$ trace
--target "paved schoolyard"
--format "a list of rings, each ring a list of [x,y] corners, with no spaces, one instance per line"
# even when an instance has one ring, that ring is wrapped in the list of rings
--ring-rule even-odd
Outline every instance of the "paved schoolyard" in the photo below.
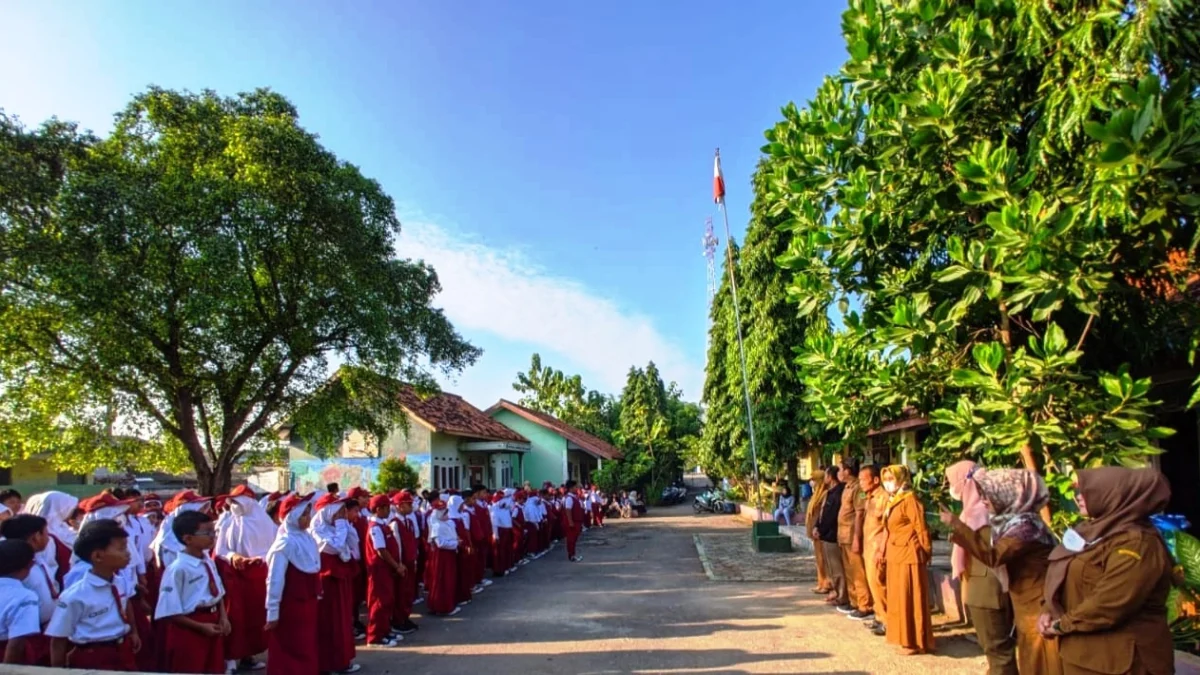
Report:
[[[936,673],[946,675],[984,672],[984,661],[975,646],[959,638],[939,642],[939,655],[901,658],[880,638],[871,637],[859,624],[829,610],[806,590],[812,583],[725,583],[709,581],[702,571],[692,535],[748,530],[746,524],[728,516],[694,516],[688,505],[652,510],[653,517],[612,522],[610,527],[585,533],[580,548],[584,562],[569,564],[561,546],[508,579],[500,579],[457,616],[446,619],[416,617],[422,628],[395,649],[359,648],[363,675],[390,673],[443,675],[516,674],[592,675],[626,673]]]

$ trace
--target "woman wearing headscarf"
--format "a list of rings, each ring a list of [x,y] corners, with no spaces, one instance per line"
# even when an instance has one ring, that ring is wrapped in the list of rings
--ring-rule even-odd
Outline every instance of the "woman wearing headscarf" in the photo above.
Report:
[[[1048,611],[1038,618],[1038,627],[1046,636],[1057,636],[1065,675],[1112,673],[1157,675],[1174,672],[1173,644],[1166,616],[1166,602],[1172,582],[1173,561],[1157,529],[1148,518],[1166,509],[1171,493],[1166,478],[1156,469],[1129,469],[1121,467],[1106,467],[1079,471],[1076,498],[1080,513],[1086,520],[1065,532],[1061,544],[1051,552],[1044,597]]]
[[[354,600],[353,581],[357,571],[353,550],[357,548],[350,538],[351,527],[348,521],[345,500],[336,493],[330,492],[321,496],[314,505],[314,514],[309,528],[320,554],[321,595],[318,607],[318,658],[320,672],[352,672],[358,669],[358,664],[353,663],[355,655],[353,620],[353,604]]]
[[[460,543],[457,525],[451,519],[446,503],[439,499],[432,502],[432,513],[428,522],[430,549],[431,553],[428,568],[427,588],[428,592],[427,605],[431,614],[451,616],[458,613],[461,608],[457,606],[456,597],[458,581],[458,550]]]
[[[53,541],[36,556],[56,580],[60,589],[66,588],[62,584],[69,569],[76,532],[66,523],[77,507],[79,500],[75,497],[59,491],[50,491],[31,496],[24,506],[23,512],[41,517],[47,521],[47,531]]]
[[[989,675],[1015,675],[1019,672],[1016,654],[1016,641],[1013,637],[1013,610],[1011,601],[993,570],[979,558],[971,556],[963,545],[954,542],[951,559],[953,578],[960,579],[963,601],[975,630],[979,644],[987,659]],[[963,526],[979,533],[982,540],[990,541],[991,533],[988,508],[979,492],[978,481],[987,473],[986,469],[969,460],[963,460],[948,467],[945,472],[952,498],[961,502],[963,506],[959,521]]]
[[[470,514],[466,512],[464,499],[458,494],[450,496],[447,505],[449,516],[456,529],[456,533],[459,541],[457,565],[456,603],[460,605],[469,604],[472,600],[472,595],[483,589],[474,583],[474,552],[472,546],[470,527]]]
[[[925,520],[924,508],[911,489],[910,471],[904,465],[890,465],[882,471],[883,486],[890,495],[885,512],[887,535],[885,550],[887,609],[886,638],[889,643],[897,645],[904,656],[932,652],[934,648],[930,610],[928,566],[932,551],[930,535]]]
[[[1049,500],[1048,489],[1040,476],[1024,469],[1002,469],[976,473],[972,481],[978,493],[977,497],[989,513],[989,527],[973,528],[943,508],[940,515],[942,522],[952,528],[951,542],[963,548],[976,562],[996,571],[997,583],[1011,600],[1016,631],[1016,661],[1013,672],[1057,675],[1062,672],[1057,643],[1042,636],[1036,624],[1041,611],[1048,557],[1056,542],[1038,512]]]
[[[810,477],[813,493],[806,510],[805,519],[805,527],[809,538],[813,545],[817,569],[817,585],[811,589],[813,593],[820,595],[828,595],[832,590],[832,586],[828,577],[824,549],[817,532],[817,522],[822,511],[827,493],[827,487],[825,483],[825,472],[819,469],[813,471]]]
[[[228,513],[218,530],[214,550],[214,559],[226,590],[227,615],[233,631],[225,639],[225,657],[235,666],[245,669],[254,668],[254,656],[266,650],[267,636],[263,630],[266,620],[267,567],[265,558],[276,537],[277,528],[247,486],[243,485],[232,490],[227,501]]]
[[[321,561],[316,542],[308,531],[312,510],[312,495],[304,496],[293,494],[278,501],[278,513],[281,520],[277,536],[264,557],[268,569],[266,606],[267,662],[266,675],[318,675],[318,613]]]
[[[150,546],[156,557],[159,570],[164,570],[184,549],[183,545],[173,533],[173,524],[175,516],[179,513],[190,511],[211,511],[212,498],[199,495],[191,490],[184,490],[171,498],[164,506],[165,516]]]

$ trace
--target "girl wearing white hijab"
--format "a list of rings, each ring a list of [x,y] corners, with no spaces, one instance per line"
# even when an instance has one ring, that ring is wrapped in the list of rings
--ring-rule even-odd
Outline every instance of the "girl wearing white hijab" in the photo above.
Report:
[[[255,499],[251,489],[243,485],[232,490],[225,504],[229,507],[218,522],[216,541],[214,546],[215,560],[226,589],[227,613],[232,630],[225,640],[225,657],[229,668],[248,670],[257,668],[253,657],[267,649],[267,637],[263,630],[266,620],[267,568],[265,557],[276,539],[277,527]]]
[[[67,522],[77,507],[79,501],[77,497],[58,491],[51,491],[32,495],[23,508],[23,512],[41,517],[47,521],[47,530],[52,539],[51,544],[38,554],[39,561],[52,573],[61,588],[65,575],[69,569],[76,533]]]
[[[266,620],[265,630],[268,636],[266,675],[318,675],[317,619],[320,590],[320,556],[316,542],[308,531],[312,509],[312,495],[302,497],[292,494],[280,501],[279,511],[281,522],[276,539],[266,553],[267,579]]]
[[[456,521],[452,520],[446,503],[437,499],[431,505],[433,509],[428,525],[431,554],[429,574],[427,604],[430,614],[452,616],[461,611],[456,602],[458,572],[458,557],[459,539]]]
[[[360,668],[353,661],[355,654],[355,638],[353,625],[354,603],[353,581],[359,568],[353,559],[358,547],[351,540],[352,528],[348,520],[345,499],[335,493],[327,493],[316,502],[314,515],[309,529],[320,553],[321,596],[317,616],[319,646],[318,651],[319,672],[354,672]]]
[[[462,497],[458,494],[451,496],[447,504],[448,514],[451,522],[455,527],[459,545],[457,551],[457,581],[455,599],[458,606],[464,606],[472,602],[472,595],[475,590],[473,567],[474,563],[474,554],[471,543],[470,528],[470,514],[465,511],[465,503]]]

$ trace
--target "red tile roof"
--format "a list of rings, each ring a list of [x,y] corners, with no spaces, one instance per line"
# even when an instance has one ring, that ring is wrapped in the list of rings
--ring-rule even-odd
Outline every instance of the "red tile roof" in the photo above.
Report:
[[[460,437],[489,440],[529,443],[529,440],[495,420],[457,395],[443,392],[424,398],[411,388],[406,387],[400,395],[400,402],[407,411],[434,431]]]
[[[622,458],[622,451],[603,440],[586,432],[571,426],[548,414],[533,410],[509,401],[502,399],[485,411],[489,416],[500,410],[507,410],[529,421],[548,429],[561,436],[590,454],[603,459],[612,460]]]

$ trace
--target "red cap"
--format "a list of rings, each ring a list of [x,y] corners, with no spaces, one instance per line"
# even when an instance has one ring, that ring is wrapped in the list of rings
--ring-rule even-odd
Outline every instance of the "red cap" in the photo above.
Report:
[[[389,507],[389,501],[385,494],[380,494],[371,498],[368,505],[372,511],[382,507]]]
[[[407,491],[400,491],[391,498],[391,503],[397,506],[406,503],[411,504],[413,501],[413,495]]]
[[[255,493],[248,485],[239,485],[232,490],[228,495],[230,498],[239,497],[244,497],[255,498]]]
[[[431,508],[435,510],[445,509],[447,506],[446,502],[445,502],[440,499],[435,499],[431,504]]]
[[[169,513],[173,511],[182,504],[187,503],[203,502],[212,498],[208,497],[202,496],[191,490],[184,490],[174,495],[165,505],[165,510]]]
[[[497,492],[492,495],[491,500],[493,504],[497,503],[503,499],[503,492]]]
[[[78,507],[86,513],[91,513],[103,508],[114,507],[131,504],[133,500],[121,500],[116,497],[110,492],[106,490],[95,496],[78,502]]]
[[[350,489],[347,493],[347,499],[352,499],[357,500],[364,497],[371,497],[369,492],[361,487],[355,486]]]
[[[278,513],[281,520],[286,519],[290,511],[305,502],[311,497],[311,493],[308,495],[301,495],[297,493],[293,493],[283,498],[280,503]]]
[[[278,501],[284,494],[284,493],[276,491],[277,492],[272,492],[267,495],[268,502]]]
[[[334,493],[326,493],[319,498],[314,505],[314,509],[318,511],[328,506],[342,502],[345,499]]]
[[[230,495],[219,495],[213,498],[213,510],[219,513],[224,507],[226,503],[230,497]]]

